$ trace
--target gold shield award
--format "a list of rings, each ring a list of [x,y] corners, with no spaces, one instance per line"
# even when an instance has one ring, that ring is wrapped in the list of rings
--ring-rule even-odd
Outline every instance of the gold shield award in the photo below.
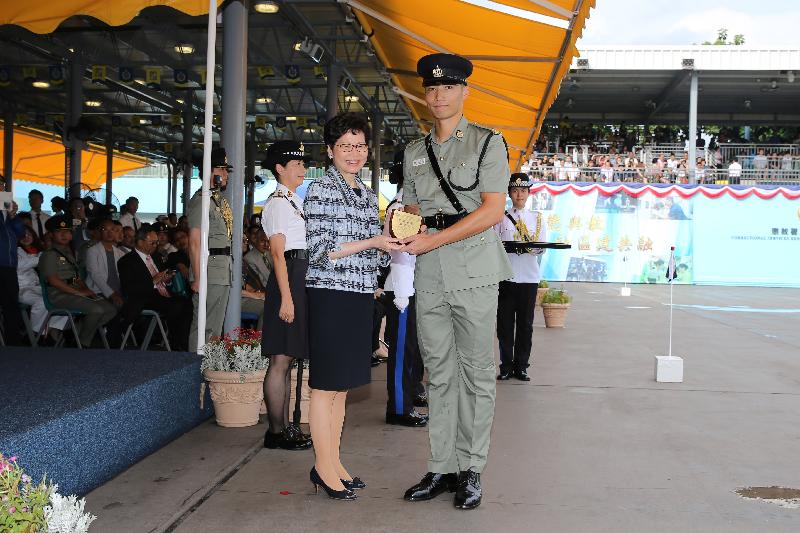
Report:
[[[390,228],[390,233],[392,237],[399,239],[404,239],[414,235],[418,234],[422,223],[422,217],[418,215],[407,213],[403,211],[396,210],[391,213]]]

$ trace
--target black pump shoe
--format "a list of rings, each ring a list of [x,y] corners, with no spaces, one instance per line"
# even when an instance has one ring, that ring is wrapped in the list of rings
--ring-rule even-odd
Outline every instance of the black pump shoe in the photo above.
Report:
[[[458,478],[458,486],[454,500],[454,506],[459,509],[465,510],[474,509],[480,505],[482,498],[482,491],[480,483],[480,474],[472,470],[460,472]]]
[[[404,495],[404,499],[408,501],[425,501],[430,500],[445,492],[452,492],[456,491],[458,479],[455,473],[444,474],[428,472],[419,483],[408,489]]]
[[[502,371],[502,369],[497,377],[498,382],[499,381],[510,380],[514,374],[510,371]]]
[[[345,488],[349,490],[360,490],[366,488],[366,483],[362,481],[359,477],[353,477],[353,480],[348,480],[340,479]]]
[[[320,485],[327,494],[329,498],[337,500],[351,501],[357,498],[356,494],[351,490],[346,487],[342,490],[335,490],[330,488],[322,479],[317,472],[315,467],[312,467],[310,474],[310,480],[315,488],[315,492],[317,492]]]
[[[311,440],[297,440],[288,435],[286,429],[283,432],[275,434],[268,431],[265,433],[264,442],[264,447],[270,449],[301,450],[305,450],[311,448],[313,444]]]

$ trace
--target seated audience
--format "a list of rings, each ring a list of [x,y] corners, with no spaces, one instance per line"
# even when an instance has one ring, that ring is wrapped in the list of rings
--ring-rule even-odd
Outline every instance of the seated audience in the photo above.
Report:
[[[0,205],[0,287],[0,308],[3,318],[3,332],[6,344],[13,346],[21,345],[23,339],[21,334],[22,322],[18,305],[17,252],[17,242],[24,235],[25,225],[17,216],[17,204],[12,202],[10,209],[5,209],[4,205]],[[0,178],[0,190],[3,190],[4,184]]]
[[[25,233],[18,243],[18,254],[17,275],[19,287],[19,301],[31,306],[31,327],[37,335],[41,330],[48,312],[44,304],[38,272],[36,271],[43,248],[41,241],[37,238],[34,229],[25,227]],[[61,332],[66,326],[68,318],[60,316],[50,318],[48,325],[48,335],[56,342],[61,336]]]
[[[118,308],[123,306],[122,292],[117,264],[118,260],[126,254],[116,246],[116,239],[117,231],[114,221],[106,219],[100,222],[100,241],[89,248],[86,253],[87,285],[95,292],[102,295]]]
[[[119,260],[118,267],[124,302],[120,312],[124,326],[134,323],[143,309],[153,310],[165,317],[168,330],[169,341],[173,350],[184,351],[188,350],[188,340],[192,317],[192,301],[170,294],[165,284],[174,277],[174,271],[164,270],[159,271],[152,257],[152,253],[158,245],[158,238],[156,232],[146,226],[136,231],[136,248]]]
[[[172,253],[177,251],[177,249],[170,241],[170,236],[169,227],[163,222],[157,222],[150,227],[158,234],[158,244],[153,254],[154,259],[158,267],[163,267],[167,265],[168,256]]]
[[[111,321],[118,312],[113,304],[98,295],[87,286],[81,275],[77,259],[70,246],[73,235],[72,220],[70,216],[63,215],[50,218],[47,223],[47,231],[51,233],[53,242],[52,248],[42,253],[39,262],[40,275],[45,281],[49,300],[57,307],[78,310],[84,313],[84,317],[79,320],[79,337],[81,345],[86,348],[90,347],[98,329]],[[113,344],[118,337],[119,331],[113,330],[108,333],[109,342]]]

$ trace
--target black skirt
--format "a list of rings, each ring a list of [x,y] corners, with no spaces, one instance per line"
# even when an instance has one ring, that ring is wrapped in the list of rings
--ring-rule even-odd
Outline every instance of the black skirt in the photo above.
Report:
[[[309,388],[330,391],[344,391],[368,384],[371,380],[372,324],[374,303],[373,294],[317,288],[308,288],[309,308],[310,367],[309,380]]]
[[[287,265],[289,285],[295,309],[295,316],[291,325],[278,317],[281,304],[281,296],[274,269],[270,274],[265,291],[262,337],[262,355],[267,356],[280,354],[299,359],[308,359],[308,302],[305,284],[305,279],[308,266],[308,260],[296,258],[286,260]]]

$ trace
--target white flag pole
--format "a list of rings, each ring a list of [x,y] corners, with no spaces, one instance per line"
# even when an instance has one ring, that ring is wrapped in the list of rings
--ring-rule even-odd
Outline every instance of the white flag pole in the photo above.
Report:
[[[675,247],[672,245],[670,259],[668,265],[668,271],[667,275],[670,288],[669,322],[668,357],[672,357],[672,347],[673,325],[673,278],[675,275],[675,266],[674,253]]]
[[[209,5],[207,33],[207,51],[204,124],[202,180],[201,201],[201,223],[200,278],[198,282],[198,304],[197,317],[198,353],[202,353],[205,342],[207,299],[207,274],[210,195],[211,156],[212,144],[213,109],[214,97],[215,61],[217,18],[217,0],[209,0]]]

